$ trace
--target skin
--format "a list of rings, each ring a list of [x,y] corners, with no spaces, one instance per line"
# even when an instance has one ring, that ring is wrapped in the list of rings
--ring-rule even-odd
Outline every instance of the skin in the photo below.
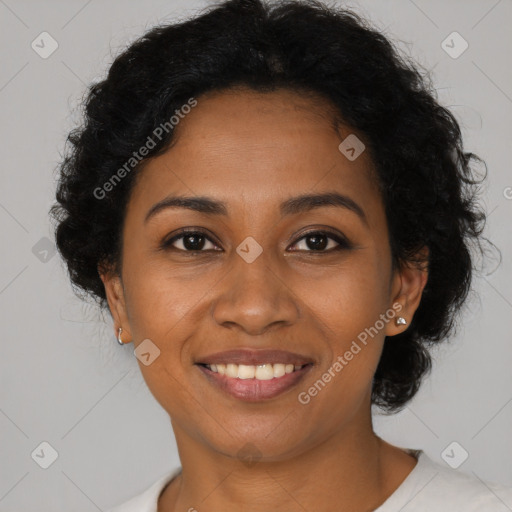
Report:
[[[410,324],[427,280],[427,272],[408,266],[393,271],[384,206],[374,180],[368,150],[350,162],[337,147],[352,130],[347,125],[335,130],[329,111],[329,105],[320,99],[285,90],[263,93],[240,89],[201,95],[197,106],[178,124],[176,143],[161,156],[147,160],[130,197],[123,228],[122,269],[119,275],[107,269],[101,272],[116,330],[122,325],[124,342],[133,342],[136,347],[148,337],[162,352],[150,365],[138,364],[149,389],[169,415],[179,451],[182,473],[163,490],[157,507],[160,512],[195,510],[256,511],[331,511],[343,508],[344,512],[374,510],[392,494],[417,463],[412,456],[380,439],[373,431],[370,408],[371,384],[386,336],[394,336],[408,327],[390,321],[306,406],[298,403],[298,393],[311,387],[351,345],[353,340],[395,304],[402,306],[400,313]],[[272,399],[250,404],[230,396],[211,385],[194,363],[205,354],[241,347],[285,349],[309,356],[316,364],[298,386]],[[285,199],[303,194],[335,191],[350,197],[364,210],[365,221],[348,208],[325,206],[280,218],[279,206]],[[144,222],[150,207],[170,195],[208,196],[226,203],[228,215],[220,216],[179,208],[166,208]],[[182,227],[202,228],[207,233],[202,252],[187,255],[182,237],[164,251],[159,245]],[[338,243],[329,237],[327,248],[317,251],[303,234],[316,228],[346,237],[353,247],[329,252]],[[254,262],[248,264],[235,250],[248,235],[254,238],[264,250]],[[253,466],[243,463],[237,454],[249,442],[262,456]]]

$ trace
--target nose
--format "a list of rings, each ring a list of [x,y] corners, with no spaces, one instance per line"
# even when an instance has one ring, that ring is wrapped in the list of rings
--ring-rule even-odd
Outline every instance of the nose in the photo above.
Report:
[[[300,309],[295,296],[283,277],[279,273],[276,265],[271,266],[264,252],[254,262],[248,263],[235,254],[233,265],[225,279],[218,295],[212,305],[212,315],[217,324],[230,329],[237,329],[253,336],[260,335],[279,326],[289,326],[296,322],[300,315]]]

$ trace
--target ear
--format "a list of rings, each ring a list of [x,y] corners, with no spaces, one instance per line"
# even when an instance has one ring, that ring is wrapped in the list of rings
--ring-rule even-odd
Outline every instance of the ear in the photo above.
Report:
[[[122,327],[122,332],[121,337],[124,343],[129,343],[132,339],[130,327],[126,310],[124,291],[120,275],[111,268],[99,265],[98,272],[104,285],[107,300],[112,317],[114,321],[114,326],[115,336],[118,337],[118,329]]]
[[[404,264],[399,268],[395,270],[392,280],[391,287],[392,308],[396,313],[394,320],[386,324],[385,332],[386,336],[393,336],[407,330],[407,325],[396,325],[395,318],[402,317],[410,324],[415,312],[419,306],[422,296],[423,291],[428,279],[428,248],[426,246],[416,253],[415,261]]]

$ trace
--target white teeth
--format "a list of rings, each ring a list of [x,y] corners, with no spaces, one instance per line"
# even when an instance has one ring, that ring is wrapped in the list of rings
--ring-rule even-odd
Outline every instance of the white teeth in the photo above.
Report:
[[[274,364],[273,367],[274,373],[274,377],[282,377],[286,373],[284,364]]]
[[[238,377],[238,365],[234,364],[227,364],[226,369],[226,375],[229,377],[234,378]]]
[[[254,366],[244,365],[239,365],[238,368],[238,375],[237,373],[238,378],[243,379],[251,379],[255,377],[255,368]]]
[[[255,378],[259,380],[269,380],[273,378],[274,378],[273,364],[265,364],[263,365],[258,365],[255,371]]]
[[[205,365],[213,372],[233,378],[246,379],[269,380],[274,378],[278,378],[302,368],[300,365],[286,364],[264,364],[255,366],[253,365],[240,365],[229,363],[231,364],[217,364]]]

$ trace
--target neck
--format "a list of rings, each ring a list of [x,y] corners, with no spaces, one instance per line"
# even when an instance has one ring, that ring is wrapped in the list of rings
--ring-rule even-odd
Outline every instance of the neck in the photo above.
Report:
[[[259,510],[285,510],[291,512],[341,510],[353,512],[376,509],[392,494],[414,467],[416,459],[382,440],[372,431],[370,418],[370,428],[361,428],[360,424],[349,425],[322,443],[292,457],[269,460],[264,457],[250,464],[215,452],[173,424],[182,464],[182,473],[168,485],[160,497],[158,504],[158,512],[173,512],[177,510],[223,510],[227,512],[243,510],[253,505]]]

